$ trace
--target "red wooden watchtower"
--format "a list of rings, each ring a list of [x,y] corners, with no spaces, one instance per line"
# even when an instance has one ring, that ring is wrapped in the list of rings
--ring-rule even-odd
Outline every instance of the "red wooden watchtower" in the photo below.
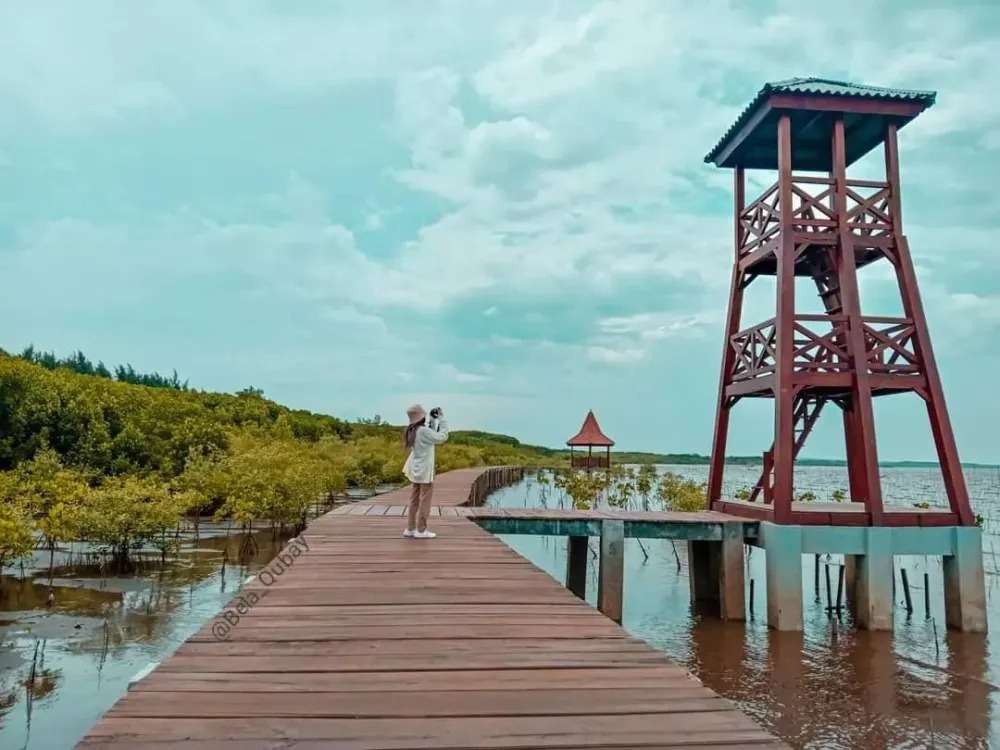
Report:
[[[846,525],[970,525],[974,522],[932,348],[906,236],[902,229],[897,131],[935,102],[935,92],[891,89],[812,78],[797,78],[765,85],[704,160],[734,170],[735,214],[735,252],[708,487],[710,507],[777,522]],[[871,398],[912,391],[925,401],[951,511],[919,514],[883,506]],[[841,410],[845,433],[851,504],[794,503],[793,464],[822,410],[832,404]],[[730,411],[739,400],[750,397],[775,399],[774,443],[764,455],[764,470],[748,502],[723,501],[721,491]],[[902,302],[903,317],[863,316],[857,282],[857,268],[876,262],[888,262],[894,270]],[[746,328],[741,321],[744,290],[760,276],[777,278],[776,317]],[[886,179],[877,181],[848,179],[846,168],[877,146],[884,149]],[[823,306],[823,314],[797,314],[795,277],[812,278]],[[748,206],[744,199],[746,169],[777,170],[777,181]]]
[[[614,441],[605,435],[601,429],[592,410],[586,416],[580,431],[566,442],[570,448],[571,468],[585,468],[589,470],[593,468],[610,468],[611,447],[614,445]],[[576,455],[573,449],[577,447],[586,447],[588,450],[586,455]],[[605,455],[594,455],[593,448],[596,447],[606,449]]]

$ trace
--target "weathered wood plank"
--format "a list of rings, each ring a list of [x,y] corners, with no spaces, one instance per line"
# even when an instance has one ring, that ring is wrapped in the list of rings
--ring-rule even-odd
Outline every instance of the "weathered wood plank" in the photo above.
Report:
[[[236,721],[224,718],[157,718],[106,717],[95,726],[89,738],[102,747],[99,741],[113,738],[132,747],[134,742],[155,738],[185,743],[188,748],[195,741],[228,740],[265,740],[272,743],[264,747],[279,747],[278,739],[300,742],[314,740],[314,747],[330,747],[333,740],[337,749],[402,748],[460,748],[483,747],[503,748],[576,747],[604,748],[625,745],[653,747],[696,747],[722,744],[731,747],[774,746],[774,739],[762,730],[747,726],[748,721],[734,710],[691,713],[687,721],[677,714],[634,714],[624,721],[621,715],[502,717],[423,718],[417,719],[349,719],[254,717]]]
[[[263,698],[261,694],[222,690],[206,692],[136,692],[108,713],[107,717],[164,718],[184,718],[194,715],[207,718],[254,718],[260,716],[263,704],[268,717],[351,718],[401,718],[488,716],[574,716],[595,714],[680,713],[731,711],[731,705],[710,691],[692,684],[680,689],[614,687],[609,689],[580,689],[462,690],[432,690],[416,687],[409,691],[387,690],[378,696],[350,691],[324,692],[272,693]]]
[[[373,692],[421,690],[522,690],[527,683],[534,689],[578,689],[581,684],[600,690],[619,687],[638,688],[679,689],[700,696],[711,696],[711,691],[692,682],[687,675],[665,674],[664,670],[654,667],[618,667],[603,668],[516,670],[496,669],[411,672],[379,672],[363,673],[341,672],[300,672],[268,675],[266,679],[252,680],[224,673],[200,672],[183,673],[157,672],[137,684],[135,691],[165,692],[209,692],[224,690],[246,693],[299,692]]]

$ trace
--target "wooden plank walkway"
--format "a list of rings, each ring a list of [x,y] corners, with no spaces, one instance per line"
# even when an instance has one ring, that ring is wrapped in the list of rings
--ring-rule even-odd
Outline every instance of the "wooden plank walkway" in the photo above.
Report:
[[[401,510],[406,489],[378,497],[378,502],[343,507],[312,522],[304,537],[309,548],[269,587],[255,580],[241,595],[261,597],[222,641],[215,638],[210,622],[122,698],[78,745],[84,748],[328,748],[636,748],[779,748],[786,747],[659,652],[628,634],[459,512],[458,505],[482,470],[442,474],[436,482],[434,527],[440,536],[433,540],[403,539]]]

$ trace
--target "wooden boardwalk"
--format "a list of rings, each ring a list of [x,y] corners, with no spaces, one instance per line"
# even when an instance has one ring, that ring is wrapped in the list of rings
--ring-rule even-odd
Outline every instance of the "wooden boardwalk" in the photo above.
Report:
[[[480,470],[442,474],[436,484],[433,526],[440,536],[432,541],[401,538],[405,490],[379,497],[377,502],[343,507],[314,521],[304,536],[309,548],[268,587],[256,580],[241,595],[261,597],[222,641],[215,638],[210,622],[119,701],[79,744],[85,748],[352,748],[679,748],[780,748],[784,746],[662,654],[634,638],[463,515],[457,505],[467,499]]]

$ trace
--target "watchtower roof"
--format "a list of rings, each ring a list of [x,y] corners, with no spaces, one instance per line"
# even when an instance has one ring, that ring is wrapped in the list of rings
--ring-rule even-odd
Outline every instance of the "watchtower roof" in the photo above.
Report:
[[[592,410],[587,415],[579,432],[567,441],[567,445],[572,446],[596,446],[609,447],[614,445],[614,441],[605,435],[601,429]]]
[[[765,169],[777,169],[777,125],[779,114],[788,113],[791,118],[792,164],[796,170],[829,171],[832,167],[830,141],[835,116],[843,116],[846,134],[847,164],[852,163],[882,142],[886,124],[893,121],[900,128],[935,102],[937,92],[880,87],[815,77],[799,77],[765,84],[716,145],[704,159],[720,167],[737,167]]]

